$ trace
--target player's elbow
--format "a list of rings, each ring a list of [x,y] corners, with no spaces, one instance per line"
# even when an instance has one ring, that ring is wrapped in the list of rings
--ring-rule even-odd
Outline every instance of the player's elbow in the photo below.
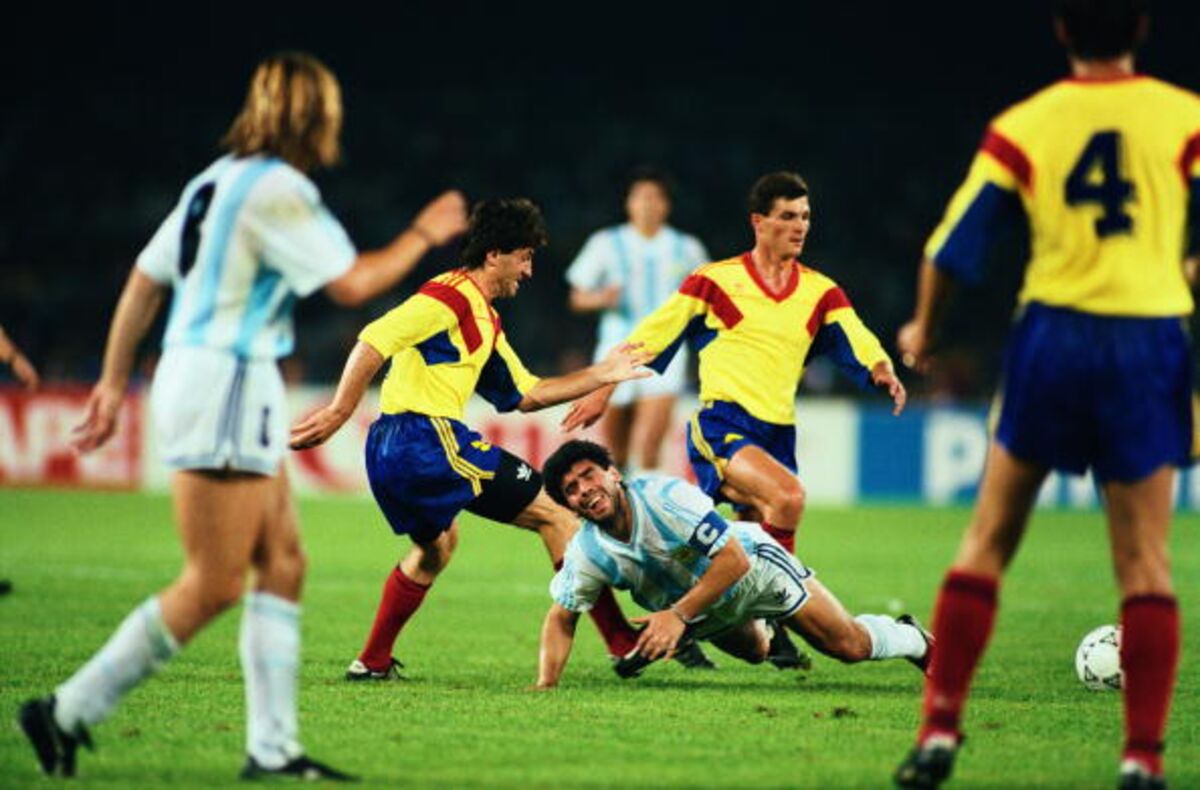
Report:
[[[325,292],[331,301],[341,306],[351,308],[360,306],[369,300],[373,295],[356,271],[356,266],[342,276],[328,283],[325,287]]]

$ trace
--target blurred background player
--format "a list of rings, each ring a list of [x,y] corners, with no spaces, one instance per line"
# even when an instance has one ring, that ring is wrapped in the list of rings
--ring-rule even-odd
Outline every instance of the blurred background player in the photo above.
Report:
[[[626,187],[624,207],[629,222],[593,232],[565,275],[571,287],[570,307],[578,313],[601,312],[594,358],[597,362],[626,338],[636,325],[674,292],[690,271],[710,259],[701,241],[666,224],[673,204],[670,177],[654,168],[640,168],[631,175]],[[686,385],[687,353],[682,349],[659,377],[624,383],[615,390],[599,426],[617,464],[624,469],[656,469],[660,466],[663,441],[671,421],[674,403]]]
[[[151,396],[160,453],[173,472],[171,486],[185,560],[177,580],[132,611],[100,651],[51,695],[23,704],[18,719],[46,774],[73,775],[79,745],[92,746],[87,728],[108,716],[122,697],[169,659],[203,627],[240,598],[248,569],[254,571],[254,587],[245,597],[239,644],[247,701],[247,757],[242,778],[285,775],[303,779],[345,780],[352,777],[306,757],[299,742],[296,697],[300,634],[299,603],[305,567],[295,511],[281,460],[286,447],[286,404],[277,359],[292,352],[292,306],[320,288],[336,303],[355,306],[387,290],[406,275],[430,246],[448,241],[466,227],[463,196],[449,191],[427,206],[408,229],[379,251],[357,253],[305,173],[339,160],[342,110],[340,86],[331,71],[309,54],[286,53],[267,58],[255,68],[243,107],[222,142],[228,152],[187,184],[179,201],[137,259],[116,308],[106,346],[102,374],[87,403],[85,419],[76,431],[76,449],[87,453],[112,437],[138,347],[171,289],[173,298]]]
[[[380,416],[371,426],[366,448],[366,465],[372,493],[394,532],[411,538],[413,545],[388,576],[367,642],[345,672],[347,680],[386,680],[397,675],[393,648],[400,631],[423,603],[427,592],[450,561],[458,542],[457,516],[462,510],[538,533],[556,567],[577,524],[575,518],[543,493],[540,474],[525,461],[490,443],[462,422],[465,406],[474,391],[501,411],[533,411],[579,397],[605,384],[651,375],[638,367],[649,357],[622,344],[594,366],[559,377],[541,379],[529,373],[509,344],[492,302],[516,296],[522,282],[532,276],[534,251],[548,242],[541,210],[528,199],[484,200],[474,208],[461,253],[463,266],[427,281],[415,295],[364,328],[348,359],[332,403],[300,421],[292,431],[291,445],[298,450],[324,443],[354,413],[373,377],[389,359],[392,363],[381,390]],[[608,590],[592,615],[614,658],[632,650],[637,638]]]
[[[925,368],[938,317],[953,279],[975,279],[997,229],[1024,216],[1031,230],[1031,248],[998,394],[999,415],[970,525],[940,591],[933,620],[938,647],[929,675],[917,745],[894,776],[902,787],[934,787],[951,772],[970,681],[993,629],[1000,578],[1016,551],[1041,484],[1051,468],[1079,475],[1090,469],[1102,491],[1121,606],[1125,740],[1119,771],[1121,788],[1163,788],[1163,738],[1179,654],[1179,618],[1167,553],[1175,467],[1190,464],[1193,441],[1191,358],[1186,321],[1194,306],[1184,269],[1194,270],[1200,243],[1200,96],[1134,71],[1133,53],[1149,27],[1145,1],[1137,0],[1065,0],[1056,7],[1055,30],[1068,52],[1071,75],[1010,108],[992,120],[965,180],[928,243],[920,270],[915,314],[897,338],[906,364]]]
[[[604,447],[576,439],[555,450],[544,466],[547,492],[585,521],[568,546],[563,565],[550,586],[554,601],[543,622],[537,688],[556,687],[568,658],[579,613],[590,608],[599,592],[611,585],[630,590],[638,604],[652,612],[639,636],[637,672],[646,663],[670,656],[685,636],[709,640],[725,652],[753,663],[762,663],[769,655],[770,638],[763,619],[791,628],[819,650],[846,663],[904,657],[924,671],[930,649],[927,634],[908,615],[895,619],[877,614],[852,617],[808,569],[753,522],[727,522],[714,509],[714,501],[690,483],[667,475],[647,474],[624,479]]]

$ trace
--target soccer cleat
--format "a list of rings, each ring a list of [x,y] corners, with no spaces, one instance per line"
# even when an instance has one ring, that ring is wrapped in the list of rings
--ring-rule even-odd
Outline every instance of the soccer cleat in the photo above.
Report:
[[[245,765],[239,774],[241,780],[259,780],[277,778],[291,778],[301,781],[359,782],[358,777],[339,771],[327,765],[302,755],[277,768],[268,768],[261,765],[252,756],[248,756]]]
[[[917,658],[907,657],[906,659],[920,670],[923,674],[927,674],[931,660],[935,642],[933,634],[924,628],[916,618],[910,614],[904,614],[896,618],[897,622],[909,625],[917,629],[920,633],[926,644],[926,650],[924,654],[921,658]]]
[[[86,729],[81,724],[73,734],[64,731],[54,719],[55,697],[50,696],[27,701],[19,708],[18,723],[33,747],[44,775],[70,777],[75,776],[76,764],[76,751],[80,745],[94,751],[94,746]]]
[[[393,657],[386,669],[378,671],[368,668],[360,659],[356,658],[350,663],[345,672],[345,679],[349,681],[374,681],[405,680],[404,676],[400,674],[400,670],[405,666]]]
[[[612,658],[613,668],[617,675],[623,679],[631,679],[640,676],[648,665],[654,661],[642,656],[635,647],[623,656]]]
[[[695,639],[685,638],[678,643],[673,659],[691,671],[695,669],[714,670],[718,667],[709,659]]]
[[[957,745],[952,738],[942,737],[932,737],[913,749],[897,769],[893,777],[896,786],[904,788],[936,788],[950,777],[952,771]]]
[[[1124,760],[1121,765],[1118,785],[1118,790],[1166,790],[1167,786],[1164,776],[1151,774],[1142,764],[1134,760]]]
[[[790,638],[782,624],[778,622],[772,622],[767,624],[773,631],[768,651],[767,660],[779,670],[792,669],[810,670],[812,666],[812,659],[807,653],[797,648]]]

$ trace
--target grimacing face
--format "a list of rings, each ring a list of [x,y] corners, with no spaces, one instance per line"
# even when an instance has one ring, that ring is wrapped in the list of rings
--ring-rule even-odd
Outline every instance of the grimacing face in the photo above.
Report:
[[[522,247],[509,252],[495,251],[488,253],[487,261],[494,264],[497,268],[497,282],[499,286],[499,298],[510,298],[516,295],[522,281],[532,277],[532,267],[534,252],[533,247]]]
[[[751,221],[754,227],[757,241],[766,246],[771,253],[782,258],[797,258],[802,251],[811,225],[811,211],[808,195],[793,199],[777,198],[769,214],[751,214]]]
[[[615,466],[604,469],[591,459],[582,459],[574,464],[564,475],[561,482],[561,489],[568,508],[580,516],[594,522],[611,520],[617,513],[619,493],[620,472]]]

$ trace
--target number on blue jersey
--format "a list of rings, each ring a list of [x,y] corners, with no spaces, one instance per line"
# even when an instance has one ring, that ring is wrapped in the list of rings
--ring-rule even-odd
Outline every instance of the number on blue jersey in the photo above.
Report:
[[[186,276],[195,263],[198,252],[200,225],[210,208],[215,190],[215,182],[210,182],[203,185],[196,190],[188,204],[182,228],[178,267],[181,278]]]
[[[1134,184],[1123,177],[1120,166],[1121,137],[1119,131],[1109,130],[1096,133],[1090,139],[1069,175],[1065,185],[1065,198],[1068,205],[1074,206],[1091,203],[1100,204],[1105,212],[1095,222],[1095,231],[1099,238],[1132,232],[1132,218],[1125,210],[1125,204],[1133,199]],[[1102,179],[1098,184],[1090,180],[1089,175],[1096,166],[1100,168]]]

